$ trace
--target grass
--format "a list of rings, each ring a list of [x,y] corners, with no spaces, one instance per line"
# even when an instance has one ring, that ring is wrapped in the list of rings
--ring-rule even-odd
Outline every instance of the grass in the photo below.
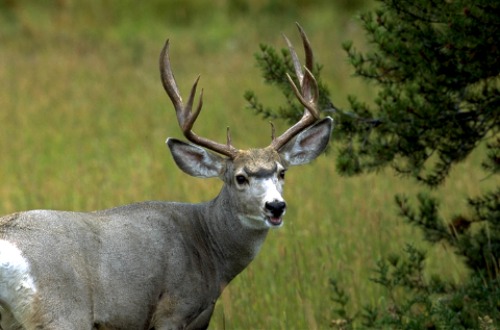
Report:
[[[350,12],[326,5],[280,15],[249,10],[248,14],[228,15],[222,11],[223,3],[219,1],[212,17],[208,19],[192,8],[199,19],[187,19],[192,10],[180,11],[183,20],[167,19],[151,8],[125,9],[114,11],[113,1],[80,4],[59,0],[60,7],[28,2],[1,8],[0,55],[0,212],[4,214],[26,209],[94,210],[142,200],[174,200],[196,202],[214,198],[221,186],[217,180],[202,180],[189,177],[176,168],[164,144],[166,136],[181,137],[171,106],[159,80],[158,55],[165,39],[170,37],[172,64],[182,91],[185,95],[197,74],[202,74],[201,84],[205,91],[204,109],[195,127],[198,134],[223,141],[226,126],[231,126],[234,144],[241,148],[264,146],[269,143],[270,133],[254,134],[269,129],[268,124],[245,109],[243,94],[246,89],[253,89],[270,105],[283,101],[272,88],[264,86],[253,57],[260,43],[285,46],[280,34],[284,32],[298,45],[294,22],[299,21],[309,34],[317,58],[325,67],[323,75],[331,87],[335,104],[345,107],[347,94],[373,95],[372,89],[353,78],[340,45],[343,40],[354,39],[357,46],[363,47],[363,34]],[[211,325],[211,329],[320,329],[329,327],[332,308],[328,284],[330,277],[339,278],[352,298],[352,307],[359,307],[366,303],[384,301],[383,292],[369,280],[376,260],[391,252],[399,252],[406,242],[423,245],[418,233],[398,219],[393,198],[395,193],[415,194],[421,187],[388,171],[352,178],[339,177],[334,168],[335,146],[330,153],[311,165],[291,170],[287,177],[285,196],[290,206],[283,228],[271,232],[258,257],[224,292],[217,305]],[[480,149],[468,162],[458,166],[445,186],[433,192],[443,199],[442,216],[447,219],[464,207],[465,196],[478,194],[492,185],[481,170],[478,159]],[[430,269],[459,282],[465,274],[463,265],[444,247],[431,249]],[[285,123],[276,123],[279,130],[285,129]]]

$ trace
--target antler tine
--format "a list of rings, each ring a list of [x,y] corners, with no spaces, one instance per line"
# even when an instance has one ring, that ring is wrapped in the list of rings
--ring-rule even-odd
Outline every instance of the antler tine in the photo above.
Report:
[[[162,84],[170,99],[175,109],[178,122],[181,129],[185,137],[190,141],[198,145],[232,158],[237,154],[238,150],[232,146],[229,137],[226,145],[222,144],[216,142],[199,136],[191,130],[201,110],[203,103],[203,88],[201,91],[198,103],[194,113],[192,109],[200,76],[198,76],[193,85],[186,105],[184,105],[176,82],[171,67],[169,53],[169,42],[168,38],[161,52],[160,57],[160,69]]]
[[[312,48],[307,36],[301,26],[297,22],[297,26],[302,39],[305,55],[305,64],[304,71],[292,44],[285,35],[284,38],[289,49],[297,78],[300,84],[300,90],[287,72],[287,77],[296,96],[300,102],[305,107],[303,117],[294,125],[277,138],[273,138],[271,145],[274,149],[278,150],[286,144],[290,140],[300,132],[314,123],[320,118],[320,115],[317,104],[319,97],[319,91],[317,82],[312,72],[313,62],[314,64]]]
[[[283,38],[284,38],[288,48],[289,48],[290,54],[292,58],[292,61],[297,78],[300,81],[302,81],[303,77],[302,65],[301,64],[297,54],[292,44],[288,38],[283,33]]]

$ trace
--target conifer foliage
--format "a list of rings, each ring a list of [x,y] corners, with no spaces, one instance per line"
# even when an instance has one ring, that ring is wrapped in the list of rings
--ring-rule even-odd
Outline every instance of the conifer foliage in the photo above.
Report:
[[[443,183],[454,165],[464,160],[477,147],[486,145],[482,165],[490,173],[487,180],[498,180],[500,162],[500,2],[488,0],[381,0],[375,10],[361,14],[360,18],[372,50],[365,52],[358,51],[351,42],[344,42],[343,46],[356,75],[367,81],[377,89],[377,95],[371,104],[363,103],[355,96],[349,96],[349,109],[339,109],[331,103],[327,86],[320,81],[320,108],[336,119],[335,142],[336,167],[344,175],[355,175],[388,167],[429,187],[437,187]],[[440,218],[438,199],[423,193],[414,198],[395,196],[403,220],[421,229],[426,240],[434,244],[444,242],[460,255],[471,270],[469,279],[459,287],[436,277],[427,281],[423,275],[424,252],[409,245],[400,256],[391,256],[378,263],[375,281],[386,288],[393,305],[390,309],[368,306],[358,314],[347,311],[348,298],[337,281],[332,281],[337,328],[350,328],[357,324],[372,328],[431,329],[491,329],[500,327],[500,207],[500,186],[479,197],[471,197],[467,202],[469,208],[450,222]],[[245,95],[251,109],[263,116],[293,121],[303,113],[285,78],[285,72],[293,72],[288,50],[277,51],[263,44],[256,59],[267,82],[278,87],[289,101],[286,107],[274,109],[262,105],[252,91]],[[319,81],[321,66],[316,64],[314,72]],[[405,295],[391,294],[404,291]]]

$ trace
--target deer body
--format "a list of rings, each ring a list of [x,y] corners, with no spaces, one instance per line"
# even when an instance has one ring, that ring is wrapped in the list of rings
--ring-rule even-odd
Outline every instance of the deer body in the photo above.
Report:
[[[216,301],[225,286],[251,262],[259,250],[270,228],[281,226],[286,207],[282,194],[285,172],[288,167],[308,163],[317,157],[326,147],[332,130],[332,118],[320,119],[316,108],[317,84],[311,73],[312,53],[306,37],[299,26],[306,52],[306,74],[302,71],[296,55],[288,40],[301,90],[291,83],[305,110],[303,118],[278,138],[273,137],[271,145],[263,149],[238,150],[231,145],[229,135],[227,144],[219,144],[196,135],[191,129],[201,108],[201,99],[195,112],[191,112],[197,81],[193,87],[187,105],[183,104],[170,67],[167,41],[161,56],[162,82],[176,110],[178,121],[184,134],[194,145],[170,138],[166,141],[178,167],[188,174],[197,177],[218,177],[225,183],[218,196],[209,202],[194,204],[171,202],[143,202],[90,213],[38,210],[17,213],[0,218],[0,329],[156,329],[204,329],[208,326]]]
[[[33,284],[25,293],[25,300],[34,302],[35,311],[28,310],[25,315],[13,314],[30,329],[40,324],[45,329],[89,329],[109,326],[118,329],[148,329],[153,326],[152,319],[159,325],[163,323],[168,328],[184,328],[196,321],[199,314],[203,319],[197,321],[202,325],[207,325],[214,305],[222,290],[252,259],[266,235],[267,229],[249,230],[239,226],[239,222],[228,218],[219,211],[219,203],[226,199],[224,190],[215,201],[196,205],[177,203],[153,202],[140,203],[92,213],[80,213],[53,211],[29,211],[1,218],[2,229],[9,228],[0,237],[5,238],[20,250],[28,265],[27,274],[18,274],[19,283],[10,283],[9,287],[4,287],[0,283],[1,297],[12,295],[24,284],[20,281],[30,278]],[[0,262],[7,263],[9,256],[1,256]],[[40,300],[50,302],[50,306],[43,305]],[[19,255],[10,254],[10,258],[19,258]]]

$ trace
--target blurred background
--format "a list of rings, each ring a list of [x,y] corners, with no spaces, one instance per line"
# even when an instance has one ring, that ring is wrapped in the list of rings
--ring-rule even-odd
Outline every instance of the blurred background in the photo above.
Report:
[[[237,148],[261,147],[270,143],[270,125],[247,109],[243,94],[251,88],[267,105],[279,105],[283,100],[279,92],[264,84],[254,57],[261,43],[285,48],[282,32],[290,38],[301,56],[302,50],[294,22],[299,22],[308,34],[318,62],[323,65],[322,78],[331,87],[333,100],[338,107],[348,106],[347,95],[354,94],[370,103],[374,88],[352,77],[352,72],[341,46],[342,42],[352,40],[358,49],[369,47],[357,18],[358,12],[375,7],[376,3],[366,0],[218,0],[214,1],[192,0],[149,1],[113,0],[46,0],[0,0],[0,212],[4,214],[27,209],[60,209],[88,211],[144,200],[206,201],[216,196],[222,182],[191,178],[176,168],[164,143],[168,136],[182,138],[172,107],[161,85],[157,59],[165,40],[169,37],[172,66],[182,94],[186,97],[197,75],[201,74],[200,86],[204,87],[204,108],[194,128],[198,134],[223,142],[227,126],[231,127],[233,142]],[[370,280],[375,262],[382,256],[402,249],[408,240],[418,246],[424,245],[417,232],[399,220],[393,198],[396,193],[416,193],[417,184],[397,177],[390,171],[350,178],[339,177],[334,166],[335,145],[312,165],[292,169],[287,176],[285,194],[289,207],[283,227],[271,232],[258,257],[224,292],[216,307],[210,329],[318,329],[330,327],[332,311],[329,282],[333,276],[343,282],[352,299],[349,303],[354,307],[383,300],[383,292]],[[443,199],[443,217],[452,217],[454,203],[484,188],[484,175],[474,154],[469,161],[456,167],[448,183],[436,191]],[[439,268],[439,273],[457,281],[464,277],[465,270],[451,252],[433,247],[429,269]],[[278,132],[287,128],[286,123],[276,122]]]

